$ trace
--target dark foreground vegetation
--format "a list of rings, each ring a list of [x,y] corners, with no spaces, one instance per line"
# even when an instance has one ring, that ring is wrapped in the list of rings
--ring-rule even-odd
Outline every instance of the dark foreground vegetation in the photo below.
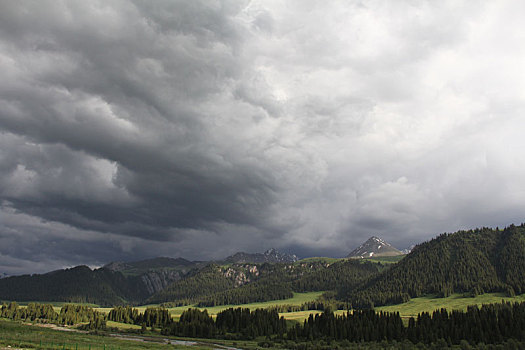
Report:
[[[369,344],[368,348],[382,344],[396,344],[403,348],[424,348],[437,346],[448,347],[455,345],[465,348],[474,345],[478,348],[494,349],[499,347],[521,349],[525,348],[525,303],[504,303],[469,307],[466,312],[456,311],[438,310],[432,313],[421,313],[415,318],[410,318],[406,326],[398,313],[387,313],[370,310],[357,310],[336,316],[329,308],[320,314],[310,316],[303,324],[297,323],[291,327],[274,309],[258,309],[253,311],[241,308],[230,308],[219,313],[215,319],[208,315],[207,310],[189,309],[183,313],[178,321],[173,320],[168,311],[162,308],[149,308],[142,313],[130,307],[116,307],[107,315],[98,312],[89,307],[77,305],[64,305],[59,313],[55,312],[51,306],[33,303],[24,308],[19,307],[15,302],[2,306],[1,316],[8,319],[69,324],[84,322],[82,329],[104,331],[107,321],[112,321],[143,325],[142,329],[135,332],[144,332],[148,326],[160,329],[161,335],[194,338],[258,341],[259,346],[299,349],[351,348],[360,344]]]

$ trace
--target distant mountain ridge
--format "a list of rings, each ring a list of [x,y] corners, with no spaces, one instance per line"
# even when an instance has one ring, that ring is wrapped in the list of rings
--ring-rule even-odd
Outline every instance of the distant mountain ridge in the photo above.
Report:
[[[292,254],[282,253],[272,247],[263,253],[251,253],[239,252],[224,259],[225,262],[232,263],[291,263],[295,262],[299,260],[297,256]]]
[[[0,280],[0,300],[36,301],[86,302],[103,305],[118,305],[132,303],[141,303],[153,295],[162,291],[175,282],[188,278],[213,262],[209,261],[191,261],[181,258],[158,257],[144,260],[129,262],[115,261],[93,270],[86,266],[80,266],[39,274],[16,276],[3,276]],[[250,254],[241,252],[227,258],[229,263],[239,262],[244,263],[288,263],[297,261],[297,256],[281,253],[274,249],[270,249],[263,253]]]
[[[348,254],[347,258],[367,258],[383,256],[392,256],[403,255],[403,253],[381,238],[373,236],[366,241],[357,248]]]
[[[432,240],[419,244],[403,259],[387,267],[372,261],[359,261],[355,259],[338,259],[312,258],[298,261],[295,255],[281,253],[274,249],[254,254],[239,252],[221,261],[191,261],[164,257],[131,262],[113,262],[95,270],[82,266],[41,274],[5,277],[0,279],[0,300],[85,302],[108,306],[125,304],[160,303],[209,306],[284,299],[297,292],[330,291],[338,300],[347,302],[355,307],[366,307],[400,303],[421,295],[436,295],[447,296],[453,293],[470,293],[475,295],[485,292],[504,292],[510,295],[525,293],[525,225],[517,226],[511,225],[503,230],[486,228],[440,235]],[[350,253],[349,257],[359,258],[398,255],[402,253],[380,238],[374,236]]]
[[[182,268],[194,265],[197,262],[192,262],[182,258],[157,257],[155,258],[131,262],[110,262],[102,267],[114,271],[125,271],[143,269],[173,268]]]
[[[86,266],[78,266],[72,268],[53,271],[49,273],[17,276],[13,276],[0,279],[0,299],[5,300],[28,301],[57,301],[83,303],[93,303],[103,305],[118,305],[130,302],[137,302],[147,297],[148,293],[144,285],[135,278],[126,278],[121,273],[102,268],[93,270]]]

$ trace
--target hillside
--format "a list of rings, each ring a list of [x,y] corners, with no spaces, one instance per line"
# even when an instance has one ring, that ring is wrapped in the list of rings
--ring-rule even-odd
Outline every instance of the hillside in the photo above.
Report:
[[[148,295],[147,291],[137,280],[125,278],[121,273],[103,269],[92,270],[86,266],[78,266],[73,268],[42,274],[15,276],[0,279],[0,300],[32,301],[36,300],[93,303],[103,305],[115,305],[140,301]]]
[[[394,304],[406,301],[410,298],[428,294],[447,296],[453,293],[469,293],[476,295],[485,292],[506,291],[509,295],[525,292],[525,225],[517,226],[513,225],[503,230],[485,228],[467,231],[460,231],[453,234],[443,234],[432,240],[415,247],[412,252],[391,268],[367,280],[356,289],[351,286],[339,289],[338,298],[351,301],[354,306],[364,307],[374,305]]]
[[[290,298],[294,292],[302,292],[335,290],[342,285],[353,286],[379,271],[378,265],[373,263],[361,263],[357,261],[342,260],[334,263],[328,263],[321,260],[301,261],[291,264],[248,264],[234,264],[223,266],[212,264],[172,284],[160,292],[155,294],[148,299],[148,303],[169,303],[173,305],[180,305],[197,303],[202,306],[209,306],[229,304],[239,304]]]
[[[46,301],[85,302],[103,305],[115,305],[131,303],[140,303],[153,294],[162,290],[170,284],[186,276],[192,269],[200,267],[202,263],[189,261],[181,258],[176,259],[168,258],[157,258],[133,262],[112,262],[99,269],[92,270],[86,266],[78,266],[73,268],[55,271],[44,274],[13,276],[0,279],[0,299],[5,300],[30,301],[37,300]]]
[[[366,241],[357,248],[348,254],[347,258],[367,258],[389,256],[394,256],[403,255],[404,253],[400,251],[387,242],[381,238],[373,236]]]
[[[182,258],[177,258],[159,257],[157,258],[131,262],[112,262],[104,266],[104,268],[122,273],[126,277],[136,277],[139,283],[144,285],[147,291],[148,296],[158,292],[162,290],[170,284],[184,277],[193,269],[198,269],[206,264],[202,262],[189,261]]]

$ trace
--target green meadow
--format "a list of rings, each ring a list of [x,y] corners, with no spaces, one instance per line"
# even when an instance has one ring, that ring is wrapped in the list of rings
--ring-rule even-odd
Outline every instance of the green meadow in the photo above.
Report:
[[[200,347],[192,346],[172,345],[150,342],[120,339],[115,337],[102,336],[70,331],[69,332],[56,330],[45,327],[41,327],[25,324],[15,321],[0,319],[0,348],[14,348],[23,349],[32,348],[49,349],[106,350],[129,349],[127,350],[160,349],[174,348],[183,349],[211,349],[212,347],[206,346]]]
[[[361,259],[359,260],[363,262],[367,261],[374,262],[378,262],[384,264],[393,264],[398,262],[406,256],[407,255],[398,255],[396,256],[380,256]]]
[[[323,294],[323,292],[310,292],[306,293],[295,293],[293,298],[263,302],[254,303],[238,305],[224,305],[212,307],[198,308],[202,310],[206,309],[209,314],[213,316],[226,309],[231,308],[237,308],[239,307],[252,309],[262,308],[266,308],[283,305],[292,305],[296,306],[301,305],[306,302],[313,301]],[[169,308],[170,314],[177,320],[183,312],[189,308],[197,308],[196,306],[188,305],[189,306],[184,306]],[[145,305],[143,306],[134,307],[140,312],[144,312],[147,307],[154,307],[159,305]],[[96,308],[96,310],[107,313],[112,309],[110,308]]]
[[[513,297],[508,297],[502,293],[486,293],[475,297],[464,296],[463,294],[452,294],[451,296],[444,298],[438,298],[434,296],[426,296],[412,299],[405,303],[401,304],[377,307],[376,311],[399,312],[402,317],[417,316],[418,313],[425,312],[433,312],[434,310],[444,308],[448,310],[466,310],[469,305],[476,305],[480,306],[484,304],[499,303],[503,301],[516,302],[521,302],[525,301],[525,294],[520,295]]]
[[[454,294],[445,298],[439,298],[435,296],[426,296],[412,299],[406,303],[394,305],[376,307],[376,311],[399,312],[402,317],[407,318],[422,312],[432,312],[438,309],[445,308],[449,310],[466,310],[469,305],[476,305],[480,306],[484,304],[499,303],[502,301],[519,302],[525,301],[525,294],[520,295],[513,297],[509,297],[502,293],[487,293],[474,297],[466,296],[462,294]],[[322,292],[310,292],[306,293],[294,293],[294,297],[289,299],[271,301],[238,305],[225,305],[203,308],[198,308],[202,310],[206,309],[211,316],[215,316],[220,312],[226,309],[239,307],[252,309],[263,308],[267,308],[285,305],[293,305],[298,306],[306,302],[314,301],[324,293]],[[288,320],[302,322],[311,314],[316,314],[320,312],[315,310],[279,313]],[[195,305],[184,306],[169,308],[170,314],[177,320],[183,312],[189,308],[196,308]],[[123,329],[135,328],[136,329],[140,328],[139,326],[123,324],[109,321],[107,326]],[[140,312],[144,312],[147,307],[154,307],[159,305],[146,305],[134,307]],[[108,314],[111,308],[102,308],[95,305],[89,305],[95,307],[95,309]],[[54,302],[53,306],[58,313],[61,306],[65,303],[60,303]],[[340,310],[335,313],[341,314],[346,311]],[[27,305],[27,303],[19,303],[22,305]]]

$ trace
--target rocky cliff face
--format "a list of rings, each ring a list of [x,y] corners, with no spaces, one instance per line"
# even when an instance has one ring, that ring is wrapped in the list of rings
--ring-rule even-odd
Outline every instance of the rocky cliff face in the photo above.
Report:
[[[225,270],[222,270],[223,275],[228,278],[234,282],[235,286],[239,286],[243,285],[252,281],[258,277],[260,273],[258,267],[255,265],[251,265],[247,264],[243,265],[239,265],[235,264]]]
[[[181,279],[183,275],[180,271],[166,269],[164,270],[160,270],[150,271],[145,273],[140,276],[140,279],[144,284],[149,294],[151,295],[162,290],[170,284],[176,281]]]

